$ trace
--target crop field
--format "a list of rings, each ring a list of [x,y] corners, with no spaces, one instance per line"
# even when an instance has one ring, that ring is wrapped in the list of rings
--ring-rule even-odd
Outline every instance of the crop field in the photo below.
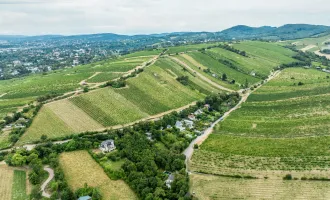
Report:
[[[190,51],[195,51],[200,49],[209,47],[210,46],[216,45],[218,43],[209,43],[205,44],[202,44],[188,45],[172,47],[167,48],[169,49],[166,53],[172,54],[185,52]]]
[[[218,80],[218,82],[222,82],[222,84],[226,87],[232,88],[234,85],[236,89],[237,89],[239,85],[245,84],[246,80],[251,84],[257,83],[261,80],[247,74],[242,73],[225,65],[214,59],[208,55],[198,52],[191,52],[193,53],[189,53],[186,55],[181,55],[183,56],[187,59],[188,59],[194,63],[195,63],[195,69],[198,70],[198,67],[203,66],[206,68],[208,68],[219,77],[220,77],[225,73],[230,81],[235,79],[236,85],[225,83],[222,81]],[[213,78],[213,77],[208,74],[208,76]]]
[[[134,193],[124,181],[120,180],[115,181],[110,179],[105,173],[101,167],[93,159],[86,151],[73,151],[75,152],[64,153],[60,155],[60,165],[64,172],[65,177],[69,185],[73,191],[75,191],[80,188],[84,187],[85,182],[90,186],[99,188],[104,200],[131,199],[137,199]]]
[[[273,62],[273,61],[268,60],[258,57],[252,56],[248,57],[242,56],[230,51],[220,48],[213,48],[209,50],[208,49],[207,53],[218,59],[224,59],[229,61],[239,68],[237,69],[247,74],[251,74],[252,72],[256,73],[256,75],[268,76],[269,75],[271,70],[276,67],[278,66],[278,64]]]
[[[9,147],[11,144],[11,142],[9,142],[9,137],[10,131],[4,131],[0,133],[0,149],[3,149]]]
[[[26,178],[27,178],[26,171],[20,170],[15,169],[7,166],[8,165],[3,164],[1,165],[0,166],[0,194],[1,200],[27,200],[29,199],[27,195],[28,194],[27,185],[28,182]]]
[[[215,93],[220,93],[221,91],[220,89],[206,82],[192,72],[188,70],[183,70],[184,67],[180,65],[168,58],[166,58],[159,61],[159,66],[163,69],[164,69],[174,78],[176,78],[180,76],[188,76],[189,80],[189,84],[188,84],[192,89],[196,89],[202,93],[208,94]]]
[[[74,131],[69,128],[68,127],[65,122],[58,117],[57,117],[55,113],[53,113],[51,109],[46,106],[44,106],[39,112],[35,119],[34,119],[32,124],[22,136],[18,142],[17,145],[21,145],[26,143],[30,143],[34,141],[39,140],[42,135],[47,135],[49,139],[50,138],[59,137],[69,135],[74,133]]]
[[[92,83],[96,83],[103,82],[115,79],[120,77],[124,74],[123,73],[119,73],[107,72],[102,72],[93,77],[87,80],[87,82]]]
[[[27,194],[26,181],[27,178],[26,171],[16,170],[14,170],[14,178],[12,192],[12,200],[28,200],[29,198]]]
[[[145,69],[145,71],[136,77],[127,80],[127,87],[118,89],[108,88],[97,89],[75,97],[46,104],[41,110],[34,120],[31,126],[21,138],[18,144],[22,144],[38,140],[44,134],[50,138],[54,138],[79,133],[86,131],[97,130],[103,127],[109,127],[117,125],[123,125],[129,123],[173,109],[181,107],[205,97],[205,93],[221,92],[197,78],[191,76],[191,86],[187,87],[178,82],[175,77],[188,72],[180,72],[181,67],[167,59],[162,59],[155,64]],[[202,93],[196,87],[203,88]],[[173,69],[172,73],[166,69]],[[175,69],[177,74],[173,75]]]
[[[163,49],[158,49],[156,50],[140,51],[125,55],[124,55],[121,57],[128,58],[135,57],[150,56],[154,56],[159,55],[162,51],[163,53]]]
[[[86,65],[77,66],[73,68],[70,68],[53,71],[46,74],[37,74],[24,77],[7,80],[0,80],[0,95],[4,95],[0,99],[0,115],[4,116],[9,112],[13,112],[17,110],[17,108],[24,105],[40,96],[48,94],[52,92],[55,93],[63,93],[75,90],[80,87],[79,82],[86,79],[91,76],[96,72],[102,72],[106,73],[115,72],[125,72],[134,68],[151,59],[154,56],[146,56],[142,57],[137,57],[125,58],[111,59]],[[93,81],[104,80],[106,75],[101,74],[95,77]],[[109,80],[116,76],[117,78],[117,74],[111,74]]]
[[[307,46],[311,45],[315,45],[317,49],[315,50],[320,50],[318,49],[324,46],[324,42],[329,41],[330,41],[330,35],[324,35],[326,36],[311,38],[307,38],[291,41],[289,41],[290,44],[294,43],[298,49],[301,49]],[[313,50],[308,50],[311,51]]]
[[[279,200],[286,199],[307,200],[314,199],[325,200],[330,198],[329,186],[328,182],[306,181],[288,181],[268,179],[240,179],[224,177],[192,174],[190,177],[192,183],[190,191],[195,193],[196,197],[201,200],[207,200],[247,199],[252,199],[250,200],[259,199]]]
[[[320,172],[325,172],[327,178],[330,167],[329,139],[330,127],[330,110],[329,81],[326,73],[311,69],[293,68],[284,70],[274,79],[263,86],[252,94],[240,109],[230,114],[228,118],[216,126],[215,131],[201,146],[201,149],[195,152],[193,156],[191,166],[194,171],[202,171],[207,173],[222,174],[226,171],[229,173],[241,173],[247,172],[247,174],[256,176],[264,171],[277,171],[275,170],[306,172],[316,175]],[[298,85],[299,81],[304,84]],[[252,172],[248,170],[258,170]]]

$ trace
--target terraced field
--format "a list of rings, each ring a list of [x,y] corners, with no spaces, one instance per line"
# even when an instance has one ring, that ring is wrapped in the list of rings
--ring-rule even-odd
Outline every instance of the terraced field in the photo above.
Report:
[[[146,68],[144,72],[133,78],[127,79],[127,87],[118,89],[106,88],[94,90],[84,94],[71,98],[54,102],[45,105],[37,116],[28,130],[22,137],[18,144],[21,144],[38,140],[44,134],[51,138],[64,136],[91,130],[97,130],[104,127],[109,127],[117,125],[122,125],[155,115],[169,110],[181,107],[203,98],[206,94],[222,92],[218,89],[213,87],[205,82],[183,70],[182,67],[168,59],[162,59],[154,65]],[[188,86],[184,86],[176,80],[177,76],[186,75],[190,77]]]
[[[60,155],[60,165],[64,172],[65,177],[69,185],[73,191],[75,191],[80,188],[83,188],[85,183],[92,187],[98,187],[102,195],[103,199],[115,200],[126,199],[137,199],[134,193],[124,181],[120,180],[115,181],[110,179],[105,173],[102,168],[98,165],[88,153],[87,151],[73,151],[75,152],[64,153]]]
[[[277,178],[282,177],[287,173],[297,173],[298,179],[303,176],[312,177],[329,177],[330,159],[330,139],[329,135],[330,129],[329,119],[330,120],[329,79],[325,73],[311,69],[295,68],[285,69],[278,77],[277,77],[259,89],[249,97],[247,102],[243,104],[241,108],[234,112],[223,122],[216,127],[215,132],[201,145],[201,149],[195,152],[192,159],[192,170],[218,174],[246,174],[259,177],[272,174],[276,171]]]

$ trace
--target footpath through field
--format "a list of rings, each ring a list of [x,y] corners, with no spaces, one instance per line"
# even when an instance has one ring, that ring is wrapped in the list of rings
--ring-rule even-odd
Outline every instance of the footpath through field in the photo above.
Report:
[[[261,83],[259,86],[252,91],[250,90],[246,91],[248,92],[244,94],[242,94],[241,99],[237,105],[228,111],[222,116],[217,120],[210,125],[210,127],[205,130],[202,134],[192,141],[188,147],[183,151],[183,153],[186,157],[185,164],[186,162],[186,170],[189,171],[188,166],[188,164],[193,154],[195,144],[201,145],[209,136],[212,133],[215,126],[226,118],[234,111],[240,108],[243,103],[246,102],[247,99],[253,91],[255,91],[261,87],[262,85]],[[271,74],[268,78],[267,78],[265,82],[267,82],[271,80],[280,74],[281,71],[276,71],[272,73]]]

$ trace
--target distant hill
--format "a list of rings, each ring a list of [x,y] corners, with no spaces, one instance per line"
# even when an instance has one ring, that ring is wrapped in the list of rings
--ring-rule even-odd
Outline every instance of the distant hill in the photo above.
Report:
[[[218,40],[230,40],[235,39],[239,40],[244,39],[258,39],[281,40],[285,40],[303,38],[316,36],[320,34],[330,33],[330,27],[321,25],[297,24],[289,24],[279,27],[264,26],[260,27],[252,27],[243,25],[239,25],[219,32],[178,32],[166,33],[143,35],[122,35],[111,33],[90,34],[66,36],[56,35],[30,36],[20,36],[0,35],[0,40],[50,40],[54,39],[71,40],[105,41],[118,41],[129,40],[133,41],[142,40],[146,40],[155,42],[166,41],[193,41]]]
[[[289,24],[279,27],[261,26],[263,27],[252,27],[241,25],[233,27],[217,33],[217,35],[226,39],[233,39],[231,38],[240,39],[280,39],[284,40],[302,38],[310,37],[321,34],[326,32],[330,33],[330,27],[328,26],[317,25],[299,24]]]

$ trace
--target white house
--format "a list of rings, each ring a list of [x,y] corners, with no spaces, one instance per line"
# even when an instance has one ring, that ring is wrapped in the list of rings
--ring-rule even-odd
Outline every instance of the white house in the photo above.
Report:
[[[183,127],[183,123],[180,121],[176,121],[175,127],[179,129],[181,131],[185,130],[185,127]]]
[[[184,119],[183,121],[187,128],[188,127],[190,129],[194,128],[194,122],[193,121]]]
[[[174,180],[175,176],[172,174],[170,174],[168,178],[165,182],[165,183],[168,188],[171,188],[171,185]]]
[[[107,141],[103,141],[101,144],[99,148],[103,153],[109,152],[115,149],[116,148],[114,142],[114,140],[105,140]]]
[[[147,139],[151,141],[153,140],[152,137],[152,133],[148,132],[145,134],[147,135]]]

